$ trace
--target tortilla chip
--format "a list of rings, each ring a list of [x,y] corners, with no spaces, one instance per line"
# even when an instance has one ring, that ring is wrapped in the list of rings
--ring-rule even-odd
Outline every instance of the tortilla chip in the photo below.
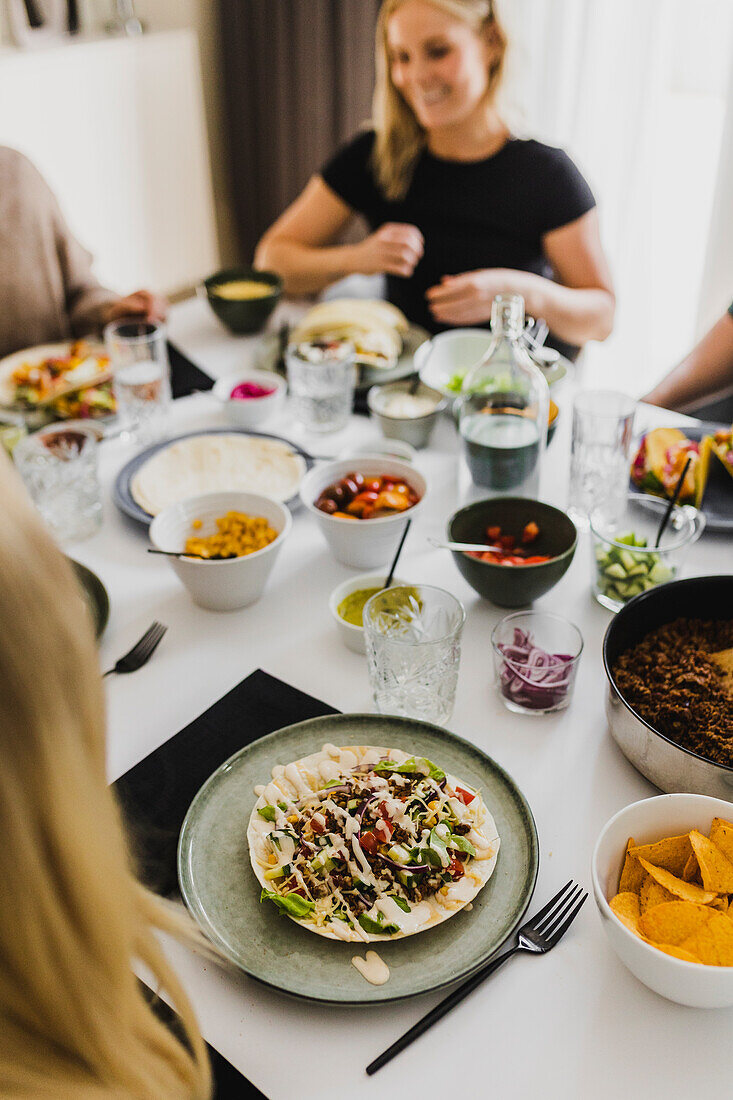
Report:
[[[723,819],[717,817],[713,819],[710,830],[710,839],[721,851],[728,860],[733,864],[733,824]]]
[[[687,882],[695,881],[700,882],[699,867],[694,851],[690,856],[683,871],[682,878]]]
[[[612,910],[618,919],[635,934],[639,935],[640,902],[638,894],[631,892],[619,892],[609,903]]]
[[[704,965],[733,966],[733,922],[724,914],[713,911],[710,914],[711,919],[705,926],[700,928],[695,935],[690,937],[680,946],[696,955]]]
[[[650,875],[645,873],[640,892],[640,910],[642,915],[652,908],[661,904],[677,900],[676,896],[661,885]]]
[[[641,933],[655,943],[679,947],[697,957],[699,961],[707,965],[733,965],[733,922],[725,915],[706,906],[690,902],[676,901],[658,905],[640,917],[639,926]]]
[[[715,893],[733,893],[733,864],[713,842],[696,830],[691,830],[689,838],[700,867],[700,871],[704,888]]]
[[[714,892],[705,890],[695,884],[676,877],[662,868],[655,866],[643,858],[639,862],[647,874],[667,892],[677,898],[702,904],[709,904],[717,897]]]
[[[656,866],[661,867],[678,877],[682,877],[685,866],[692,850],[688,833],[684,835],[664,838],[655,843],[634,847],[629,850],[629,855],[645,859]]]
[[[619,894],[627,892],[638,894],[644,877],[644,873],[637,859],[630,855],[630,849],[634,847],[634,838],[630,837],[627,843],[624,863],[619,882]]]
[[[729,900],[727,896],[722,895],[715,898],[715,900],[709,903],[710,907],[718,910],[724,913],[730,913],[729,908]]]
[[[690,951],[680,947],[667,944],[652,943],[652,945],[657,949],[677,958],[681,960],[700,964],[701,960]]]

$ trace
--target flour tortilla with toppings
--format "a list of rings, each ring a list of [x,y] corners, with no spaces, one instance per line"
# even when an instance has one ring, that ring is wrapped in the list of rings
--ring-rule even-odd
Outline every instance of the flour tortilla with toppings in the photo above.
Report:
[[[356,346],[356,362],[375,368],[388,369],[395,367],[403,346],[403,336],[409,326],[404,314],[390,303],[378,300],[346,299],[337,299],[320,303],[309,310],[291,333],[290,340],[295,345],[316,340],[349,340]]]
[[[368,810],[359,824],[354,821],[360,810],[340,810],[335,816],[342,823],[338,835],[326,829],[306,858],[290,834],[297,836],[290,820],[296,813],[309,822],[336,805],[333,798],[355,801],[351,797],[355,783],[361,790],[362,804],[384,807],[396,832],[406,820],[405,805],[390,792],[415,790],[413,785],[425,779],[428,784],[437,782],[424,774],[396,775],[384,762],[420,769],[429,764],[442,777],[444,773],[431,762],[397,749],[371,746],[338,747],[326,744],[320,751],[273,770],[271,782],[256,788],[258,799],[251,814],[247,834],[252,868],[263,889],[262,902],[273,901],[282,909],[284,896],[301,905],[286,887],[278,888],[278,871],[284,867],[280,882],[303,881],[299,866],[305,870],[314,895],[312,873],[325,876],[317,880],[326,895],[302,903],[303,913],[284,912],[305,928],[327,938],[352,942],[371,942],[403,938],[443,923],[470,903],[489,879],[496,864],[500,843],[494,821],[479,792],[456,777],[446,773],[443,800],[438,816],[456,820],[463,835],[457,839],[445,825],[448,846],[463,841],[476,855],[463,854],[463,876],[440,886],[432,895],[415,899],[408,896],[421,882],[448,871],[446,866],[407,879],[413,886],[404,889],[402,877],[378,856],[367,862],[354,831],[367,829]],[[333,864],[341,889],[334,885],[330,871],[310,872],[305,863],[325,861],[340,851]],[[357,916],[353,903],[352,874],[360,880],[363,902],[375,900]],[[426,846],[441,825],[429,830],[415,821],[415,844]],[[455,792],[460,787],[470,801],[467,806]],[[391,933],[377,932],[375,924],[392,929]],[[374,791],[367,802],[364,789]],[[440,836],[434,841],[440,852]],[[331,786],[333,797],[324,791]]]
[[[306,468],[304,459],[285,443],[272,439],[250,437],[245,435],[220,433],[196,436],[179,440],[157,452],[141,466],[131,481],[130,489],[132,497],[145,511],[154,516],[168,506],[186,498],[212,492],[237,491],[256,492],[282,502],[291,498],[297,491]]]

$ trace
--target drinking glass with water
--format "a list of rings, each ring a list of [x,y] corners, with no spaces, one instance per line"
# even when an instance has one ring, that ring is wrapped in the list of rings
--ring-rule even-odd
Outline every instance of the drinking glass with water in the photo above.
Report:
[[[416,585],[383,589],[371,597],[365,605],[363,619],[369,676],[377,712],[406,716],[445,725],[451,716],[454,706],[460,659],[460,641],[466,613],[461,603],[448,592],[434,586]]]
[[[286,353],[287,374],[292,410],[296,418],[306,430],[323,433],[341,430],[348,422],[351,411],[356,380],[355,351],[353,345],[345,341],[305,343],[289,348]]]
[[[31,497],[54,537],[61,543],[78,541],[91,536],[99,529],[102,517],[101,495],[97,471],[97,436],[94,427],[77,423],[73,425],[57,424],[45,427],[19,442],[14,451],[14,461]]]
[[[170,374],[165,327],[162,323],[144,322],[128,318],[113,322],[105,328],[105,340],[114,373],[113,387],[123,434],[129,440],[144,443],[153,442],[164,434],[171,395]]]
[[[621,392],[606,390],[589,390],[580,392],[575,398],[573,413],[568,513],[580,529],[587,530],[591,513],[599,509],[608,521],[613,521],[625,510],[629,483],[629,467],[636,402]]]

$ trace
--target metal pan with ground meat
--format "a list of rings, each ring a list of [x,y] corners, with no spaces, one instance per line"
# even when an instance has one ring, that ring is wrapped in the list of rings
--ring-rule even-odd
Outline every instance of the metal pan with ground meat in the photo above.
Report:
[[[676,581],[648,591],[632,600],[614,618],[607,629],[603,647],[604,666],[609,683],[605,707],[611,734],[632,764],[661,791],[701,793],[733,801],[733,576],[709,576]]]

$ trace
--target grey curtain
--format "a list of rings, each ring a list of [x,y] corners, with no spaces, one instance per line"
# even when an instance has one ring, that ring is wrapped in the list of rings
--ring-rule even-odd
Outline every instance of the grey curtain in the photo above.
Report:
[[[251,259],[258,238],[326,160],[369,117],[374,78],[374,36],[379,0],[219,0],[220,29],[224,74],[226,130],[232,177],[232,191],[240,257],[245,263]]]

